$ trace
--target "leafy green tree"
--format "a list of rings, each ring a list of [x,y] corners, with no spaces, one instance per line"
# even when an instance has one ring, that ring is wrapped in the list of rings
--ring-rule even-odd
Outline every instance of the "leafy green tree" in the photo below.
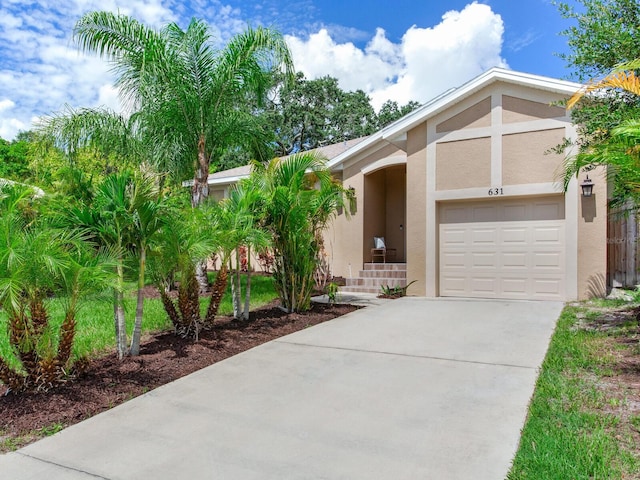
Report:
[[[31,175],[29,164],[29,151],[28,153],[29,143],[24,139],[17,139],[11,142],[0,138],[0,178],[21,182],[28,180]]]
[[[6,314],[10,345],[15,359],[0,358],[0,380],[13,391],[36,390],[47,390],[61,381],[69,370],[76,327],[76,316],[84,295],[103,290],[110,282],[109,257],[100,252],[95,252],[87,243],[81,231],[57,229],[51,217],[25,215],[25,202],[29,202],[32,191],[28,188],[4,186],[0,191],[0,304]],[[62,322],[57,324],[49,309],[52,295],[57,296],[62,302],[64,311]]]
[[[116,85],[122,97],[128,100],[140,116],[146,137],[155,148],[155,159],[164,171],[175,173],[180,181],[189,170],[193,176],[192,203],[198,206],[208,195],[207,180],[211,164],[227,147],[236,145],[253,146],[256,151],[264,144],[256,117],[247,105],[260,105],[270,88],[274,72],[283,69],[287,72],[292,72],[291,56],[283,38],[277,31],[266,28],[250,28],[232,38],[224,48],[216,50],[209,27],[204,22],[193,18],[185,31],[173,22],[160,30],[152,29],[127,16],[105,12],[92,12],[83,16],[76,24],[75,36],[82,50],[95,53],[104,58],[112,65],[117,77]]]
[[[283,307],[290,312],[304,311],[310,309],[310,299],[314,284],[313,274],[317,267],[322,233],[330,221],[344,205],[347,192],[340,183],[334,180],[323,159],[309,152],[292,155],[283,159],[277,158],[266,164],[256,165],[252,175],[252,181],[259,186],[265,196],[265,212],[264,225],[271,237],[275,257],[273,279]]]
[[[576,78],[583,82],[607,76],[618,64],[631,61],[640,57],[640,44],[637,40],[640,30],[640,3],[636,0],[577,0],[571,4],[563,1],[557,3],[561,16],[573,23],[570,27],[560,33],[566,37],[571,52],[561,55]],[[572,112],[572,119],[578,127],[580,135],[579,146],[586,146],[607,139],[611,130],[628,118],[638,118],[640,114],[640,100],[635,96],[621,89],[607,88],[606,95],[587,97]]]
[[[381,107],[377,115],[377,120],[378,128],[383,128],[410,113],[419,107],[420,103],[415,101],[411,101],[404,106],[400,106],[396,101],[388,100]]]
[[[309,150],[325,145],[335,143],[370,134],[376,130],[376,120],[375,113],[366,94],[360,90],[353,92],[344,92],[338,85],[337,79],[327,76],[313,80],[307,80],[302,73],[297,73],[295,82],[281,86],[265,113],[269,119],[272,128],[276,133],[276,154],[282,156],[301,151]]]

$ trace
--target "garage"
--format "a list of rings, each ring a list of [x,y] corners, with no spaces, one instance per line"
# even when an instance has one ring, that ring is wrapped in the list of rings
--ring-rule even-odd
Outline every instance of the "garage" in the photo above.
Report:
[[[493,198],[485,201],[461,202],[454,201],[440,202],[438,207],[439,221],[439,296],[514,299],[547,300],[565,300],[566,271],[565,250],[565,224],[564,195],[509,199]]]

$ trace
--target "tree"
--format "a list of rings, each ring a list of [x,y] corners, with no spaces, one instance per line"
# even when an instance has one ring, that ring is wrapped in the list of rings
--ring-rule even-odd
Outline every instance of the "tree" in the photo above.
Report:
[[[23,182],[30,177],[29,159],[28,150],[29,144],[24,138],[15,140],[11,142],[0,138],[0,178],[8,179],[16,181]]]
[[[6,313],[8,321],[9,342],[17,363],[0,356],[0,380],[13,391],[34,390],[47,390],[63,379],[69,370],[76,326],[76,316],[84,295],[104,289],[110,282],[110,259],[102,251],[94,252],[87,243],[82,232],[55,228],[52,218],[29,214],[25,214],[25,203],[30,202],[31,189],[4,186],[0,191],[0,304]],[[63,306],[63,318],[60,324],[56,322],[49,307],[52,294],[58,297]]]
[[[606,166],[608,176],[613,187],[613,191],[610,203],[612,207],[627,207],[630,201],[636,208],[640,207],[640,139],[640,117],[626,119],[612,129],[608,135],[584,148],[565,164],[565,191],[572,177],[584,170],[588,171],[596,166]],[[610,93],[612,89],[623,91],[627,94],[640,98],[640,79],[635,74],[633,70],[640,68],[640,59],[620,66],[609,75],[601,80],[588,85],[583,89],[577,92],[568,102],[568,108],[574,107],[584,100],[586,95],[594,91],[603,90]]]
[[[571,53],[561,55],[578,80],[583,81],[606,76],[620,63],[627,62],[640,57],[640,44],[636,41],[640,30],[640,4],[635,0],[579,0],[579,6],[574,6],[564,2],[557,3],[561,16],[575,23],[561,33],[567,38]],[[607,138],[611,130],[628,118],[638,118],[640,114],[640,98],[622,90],[609,88],[606,95],[589,97],[581,102],[572,112],[572,118],[579,131],[579,145],[586,147]]]
[[[283,159],[277,158],[266,164],[256,164],[252,176],[252,181],[259,186],[265,196],[265,227],[271,236],[275,259],[273,277],[283,308],[290,312],[304,311],[310,309],[310,299],[314,283],[313,275],[317,265],[322,232],[340,208],[344,206],[347,192],[340,183],[332,178],[331,173],[326,167],[325,161],[312,153],[306,152],[293,155]]]
[[[208,174],[214,158],[228,147],[239,144],[261,150],[261,129],[248,105],[261,103],[270,87],[274,72],[282,69],[289,74],[292,70],[291,56],[283,37],[276,31],[266,28],[250,28],[232,38],[224,48],[218,50],[214,47],[209,27],[202,21],[193,18],[185,31],[173,22],[160,30],[150,28],[127,16],[104,12],[90,12],[77,21],[74,34],[82,50],[95,53],[104,58],[112,65],[117,77],[116,85],[122,95],[143,118],[145,134],[156,148],[154,157],[165,171],[176,173],[181,181],[185,171],[196,171],[193,177],[192,204],[199,205],[208,195]]]
[[[339,88],[337,79],[327,76],[313,80],[307,80],[302,73],[297,73],[294,83],[281,85],[265,114],[269,120],[271,127],[276,133],[276,155],[283,156],[302,151],[314,149],[320,146],[330,144],[373,133],[375,129],[375,113],[363,91],[345,92]]]
[[[421,103],[414,101],[410,101],[405,105],[400,107],[396,101],[388,100],[381,107],[377,115],[377,123],[379,129],[383,128],[410,113],[419,107]]]
[[[232,299],[234,319],[249,320],[249,311],[251,284],[251,248],[260,251],[269,246],[269,238],[267,234],[261,227],[260,223],[262,219],[264,204],[264,197],[259,185],[249,179],[244,179],[231,190],[229,197],[220,203],[218,212],[215,216],[218,220],[218,227],[224,233],[221,237],[221,260],[223,267],[228,259],[231,268],[231,258],[235,253],[235,274],[232,278]],[[243,307],[242,302],[241,273],[241,252],[244,248],[247,260],[247,278]]]

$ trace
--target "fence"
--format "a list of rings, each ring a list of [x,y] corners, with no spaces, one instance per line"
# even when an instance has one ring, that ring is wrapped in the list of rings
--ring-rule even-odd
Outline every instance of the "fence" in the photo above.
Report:
[[[639,228],[638,227],[638,217],[634,212],[626,216],[613,214],[609,215],[607,237],[607,284],[611,287],[634,287],[640,283],[640,251],[638,239]]]

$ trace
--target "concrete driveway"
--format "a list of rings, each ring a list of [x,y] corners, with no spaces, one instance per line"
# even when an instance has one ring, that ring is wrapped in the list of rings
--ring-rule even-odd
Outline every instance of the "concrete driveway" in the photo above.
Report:
[[[276,480],[289,479],[408,479],[504,479],[517,446],[538,371],[563,304],[559,303],[406,298],[371,307],[264,345],[190,375],[18,451],[0,457],[0,477],[8,480],[167,479]]]

